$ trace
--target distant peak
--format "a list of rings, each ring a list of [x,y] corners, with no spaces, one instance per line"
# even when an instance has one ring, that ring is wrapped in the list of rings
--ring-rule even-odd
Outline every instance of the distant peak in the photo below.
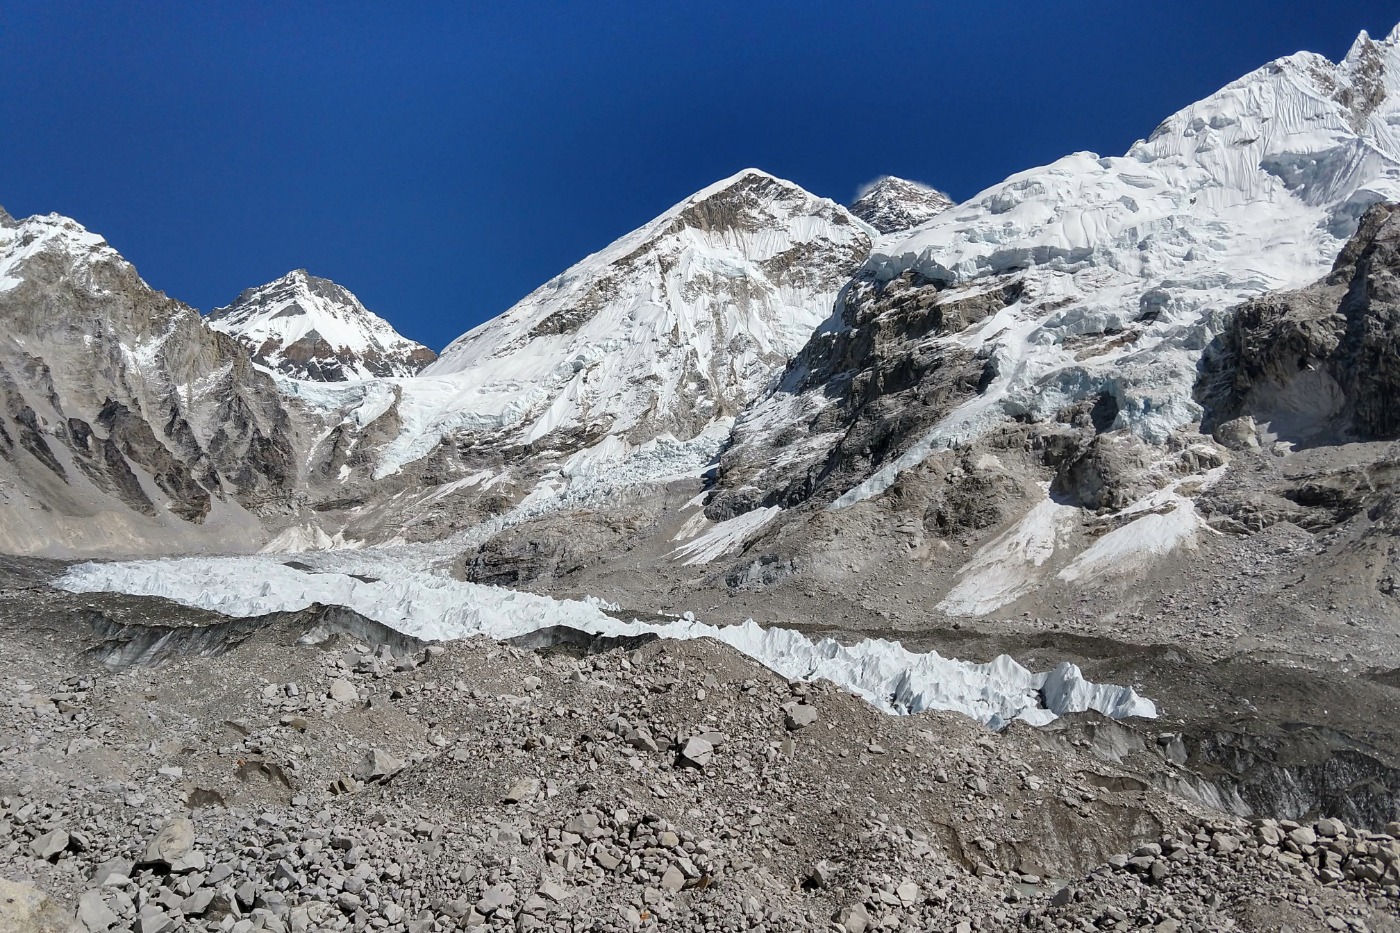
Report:
[[[297,378],[331,381],[379,376],[411,376],[436,357],[426,348],[401,336],[387,321],[367,309],[351,291],[330,280],[312,275],[300,267],[269,283],[243,291],[232,304],[209,312],[209,325],[236,338],[247,347],[256,362]]]
[[[919,226],[938,214],[954,206],[953,200],[943,192],[925,184],[885,174],[863,186],[851,206],[851,212],[881,232],[887,234]]]
[[[913,190],[941,195],[946,199],[947,195],[930,185],[893,175],[882,175],[860,187],[857,193],[857,200],[864,198],[875,192]]]

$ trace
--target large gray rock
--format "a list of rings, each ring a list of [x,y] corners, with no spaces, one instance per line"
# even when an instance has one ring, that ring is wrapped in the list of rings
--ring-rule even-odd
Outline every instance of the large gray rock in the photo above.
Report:
[[[336,679],[331,682],[329,689],[329,695],[334,701],[347,703],[354,702],[358,699],[358,692],[353,684],[343,679]]]
[[[786,707],[785,725],[790,730],[798,730],[808,727],[817,721],[818,715],[815,707],[805,703],[793,703]]]
[[[47,894],[33,886],[0,878],[0,929],[8,933],[85,933]]]
[[[687,762],[703,768],[711,762],[715,748],[711,742],[699,737],[692,737],[686,741],[681,750],[681,755]]]
[[[174,871],[193,870],[204,867],[204,860],[194,852],[195,834],[193,823],[187,818],[178,818],[165,825],[148,844],[141,860],[146,863],[166,865]]]
[[[388,778],[403,768],[404,763],[382,749],[374,748],[367,752],[361,762],[351,774],[358,780],[369,782],[380,781]]]
[[[102,933],[120,922],[120,918],[106,903],[99,889],[91,889],[80,896],[77,911],[78,920],[89,933]]]
[[[30,850],[34,857],[41,859],[54,859],[68,847],[70,839],[68,833],[61,829],[55,829],[36,838],[30,843]]]

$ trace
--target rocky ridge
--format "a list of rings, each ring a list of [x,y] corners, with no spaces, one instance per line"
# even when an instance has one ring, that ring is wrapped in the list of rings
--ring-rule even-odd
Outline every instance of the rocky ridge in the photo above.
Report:
[[[51,215],[15,220],[4,216],[0,222],[0,452],[0,547],[11,553],[61,553],[69,549],[133,553],[202,548],[255,540],[261,535],[260,517],[276,511],[296,477],[296,426],[272,380],[258,370],[233,340],[209,330],[195,311],[151,289],[106,242],[67,218]]]

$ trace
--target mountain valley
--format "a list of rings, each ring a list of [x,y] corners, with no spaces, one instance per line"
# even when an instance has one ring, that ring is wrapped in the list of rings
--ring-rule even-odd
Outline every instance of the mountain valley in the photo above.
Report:
[[[0,219],[0,703],[3,925],[15,930],[808,930],[1400,930],[1400,459],[1400,27],[1380,41],[1363,33],[1339,63],[1306,51],[1273,61],[1169,117],[1119,157],[1077,151],[957,202],[925,184],[885,176],[846,207],[755,168],[713,183],[568,269],[437,353],[401,335],[342,286],[298,269],[205,315],[151,287],[102,237],[57,214]]]

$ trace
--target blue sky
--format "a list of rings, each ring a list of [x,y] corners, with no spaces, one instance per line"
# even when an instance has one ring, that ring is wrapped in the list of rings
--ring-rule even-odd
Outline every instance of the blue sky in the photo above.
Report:
[[[1362,27],[1381,37],[1400,19],[1400,4],[1363,2],[977,3],[804,2],[587,3],[245,3],[13,4],[0,14],[0,57],[7,75],[0,97],[0,203],[16,215],[55,211],[75,217],[124,252],[151,284],[205,311],[297,266],[343,283],[407,335],[436,348],[504,309],[542,282],[708,183],[752,164],[845,203],[862,183],[885,172],[923,180],[964,198],[1014,172],[1080,149],[1119,154],[1170,113],[1271,59],[1304,48],[1339,58]]]

